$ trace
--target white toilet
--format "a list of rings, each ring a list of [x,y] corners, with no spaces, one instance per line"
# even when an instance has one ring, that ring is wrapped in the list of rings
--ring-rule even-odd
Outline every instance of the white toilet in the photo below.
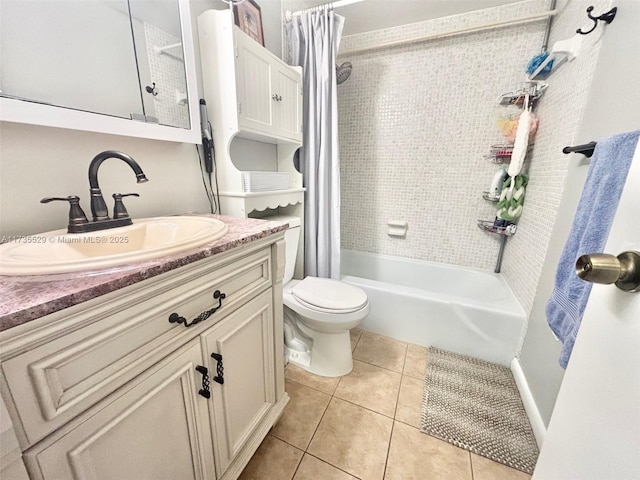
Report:
[[[348,374],[353,368],[352,354],[349,330],[359,325],[369,312],[369,303],[365,292],[359,288],[337,280],[313,277],[307,277],[302,280],[293,280],[293,276],[300,237],[300,218],[293,216],[276,216],[268,219],[289,222],[289,229],[285,232],[286,252],[286,260],[283,286],[285,353],[289,362],[317,375],[335,377]]]

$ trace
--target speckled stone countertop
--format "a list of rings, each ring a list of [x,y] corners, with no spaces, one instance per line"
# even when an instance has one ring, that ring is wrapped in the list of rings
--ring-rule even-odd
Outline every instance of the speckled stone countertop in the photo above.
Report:
[[[239,218],[216,215],[207,215],[222,221],[228,225],[229,229],[226,235],[212,243],[189,251],[149,260],[132,265],[116,267],[99,271],[27,276],[0,276],[0,331],[5,330],[55,312],[95,298],[197,261],[268,236],[272,234],[286,229],[287,224],[280,221],[269,221],[246,218]]]

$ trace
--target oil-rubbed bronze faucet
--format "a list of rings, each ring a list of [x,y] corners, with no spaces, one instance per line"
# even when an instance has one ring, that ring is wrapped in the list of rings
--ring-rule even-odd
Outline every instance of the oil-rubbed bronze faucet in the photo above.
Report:
[[[107,207],[99,187],[97,175],[100,167],[104,160],[111,158],[117,158],[123,160],[132,168],[136,175],[137,183],[143,183],[148,181],[140,166],[129,155],[115,151],[104,151],[93,158],[90,164],[88,174],[89,178],[91,201],[91,210],[93,217],[93,222],[101,221],[109,219]]]
[[[114,218],[109,218],[107,207],[98,184],[98,170],[103,161],[109,158],[117,158],[122,160],[130,166],[136,175],[137,183],[147,182],[148,180],[138,163],[130,156],[121,152],[111,150],[102,152],[93,158],[89,167],[89,178],[91,202],[92,222],[88,221],[84,212],[79,205],[79,196],[70,196],[65,198],[55,197],[42,198],[41,203],[47,203],[53,201],[66,201],[70,202],[68,233],[83,233],[130,225],[132,222],[122,202],[122,197],[129,196],[139,196],[135,194],[123,194],[117,193],[113,195],[114,201]]]

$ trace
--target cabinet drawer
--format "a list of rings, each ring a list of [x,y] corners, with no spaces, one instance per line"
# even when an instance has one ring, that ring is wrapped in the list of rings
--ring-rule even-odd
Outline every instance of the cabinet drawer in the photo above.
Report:
[[[188,268],[180,273],[169,272],[166,282],[156,280],[150,288],[142,287],[106,304],[100,304],[71,316],[70,320],[82,326],[61,337],[43,344],[3,362],[2,369],[13,398],[25,436],[31,445],[73,418],[180,346],[206,329],[271,285],[270,251],[265,249],[228,264],[217,267],[214,261],[199,262],[195,268]],[[169,322],[169,316],[175,312],[190,322],[200,314],[218,305],[219,301],[212,297],[216,289],[226,294],[220,308],[207,319],[191,327]]]

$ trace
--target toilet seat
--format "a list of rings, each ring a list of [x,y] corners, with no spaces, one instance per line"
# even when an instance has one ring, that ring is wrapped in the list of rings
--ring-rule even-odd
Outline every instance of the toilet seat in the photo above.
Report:
[[[338,314],[350,313],[360,310],[369,303],[365,292],[356,287],[337,280],[313,277],[307,277],[294,286],[290,291],[291,293],[299,303],[308,308],[320,312]]]

